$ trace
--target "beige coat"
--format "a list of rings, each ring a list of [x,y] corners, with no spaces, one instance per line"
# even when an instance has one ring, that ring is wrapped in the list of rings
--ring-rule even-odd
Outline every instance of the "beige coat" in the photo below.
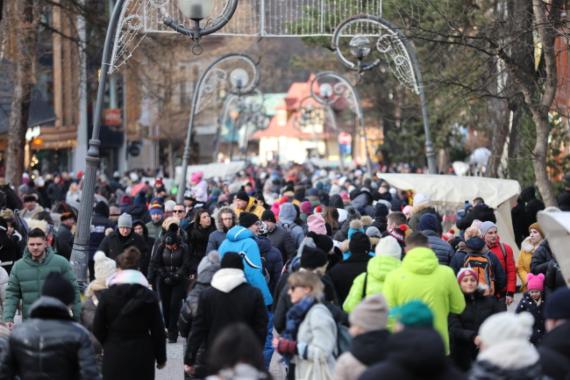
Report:
[[[334,376],[334,380],[357,380],[360,376],[367,368],[366,366],[353,356],[352,352],[344,352],[338,359],[335,368]]]

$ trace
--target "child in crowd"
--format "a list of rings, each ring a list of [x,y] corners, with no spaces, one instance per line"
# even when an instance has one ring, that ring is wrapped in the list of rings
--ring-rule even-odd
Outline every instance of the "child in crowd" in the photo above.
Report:
[[[527,276],[527,291],[517,307],[516,313],[520,313],[526,311],[532,314],[534,318],[533,332],[530,341],[536,345],[540,343],[545,332],[544,307],[544,282],[545,276],[541,273],[537,275],[530,273]]]

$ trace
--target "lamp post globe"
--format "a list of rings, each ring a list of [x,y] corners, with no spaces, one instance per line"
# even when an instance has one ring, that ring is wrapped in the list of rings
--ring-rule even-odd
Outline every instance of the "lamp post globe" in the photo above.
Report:
[[[363,60],[365,58],[370,54],[372,50],[370,40],[367,36],[358,35],[353,37],[349,43],[350,51],[353,56],[359,60]]]
[[[233,86],[233,90],[238,93],[241,93],[243,88],[245,84],[249,82],[249,76],[246,70],[245,70],[241,68],[237,68],[232,71],[230,75],[230,82]]]
[[[201,20],[210,16],[213,10],[214,5],[212,0],[178,0],[178,7],[184,16],[190,19],[195,20]]]
[[[319,88],[319,94],[322,98],[326,99],[330,99],[333,95],[333,89],[331,85],[327,83],[323,83]]]

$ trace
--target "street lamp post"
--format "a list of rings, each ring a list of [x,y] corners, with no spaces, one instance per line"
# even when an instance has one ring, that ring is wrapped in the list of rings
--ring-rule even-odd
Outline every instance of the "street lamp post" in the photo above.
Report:
[[[372,176],[372,162],[368,145],[368,138],[365,129],[364,115],[359,95],[355,87],[351,84],[349,80],[334,72],[328,71],[318,73],[313,80],[311,84],[311,96],[321,104],[327,107],[332,107],[333,104],[343,98],[349,101],[356,115],[359,132],[362,136],[365,144],[365,151],[368,173]],[[319,93],[315,93],[316,84],[319,84]]]
[[[100,161],[100,147],[101,143],[99,139],[101,127],[101,117],[108,75],[112,69],[111,58],[115,42],[119,33],[118,26],[124,15],[126,0],[117,0],[111,14],[106,34],[102,57],[97,96],[93,116],[93,129],[87,153],[85,174],[83,178],[82,196],[78,214],[77,229],[70,261],[80,288],[84,290],[88,281],[87,273],[90,233],[97,173]],[[191,35],[194,41],[198,41],[201,37],[215,32],[228,23],[237,8],[238,0],[229,0],[221,17],[217,18],[213,23],[204,29],[200,28],[199,21],[207,16],[206,12],[212,0],[180,0],[181,11],[192,20],[197,20],[193,29],[188,29],[178,26],[174,29],[184,34]],[[189,3],[192,7],[186,7]]]
[[[419,65],[413,45],[397,27],[380,17],[369,15],[358,15],[343,21],[336,29],[332,38],[331,47],[336,53],[338,60],[348,69],[362,73],[379,67],[382,61],[379,57],[370,61],[366,60],[373,51],[373,47],[389,62],[393,73],[404,86],[411,88],[419,95],[424,129],[426,154],[429,174],[437,174],[436,160],[431,135],[425,92]],[[374,47],[371,42],[368,35],[358,35],[352,38],[349,45],[351,55],[356,58],[356,62],[347,57],[342,51],[340,41],[344,33],[350,31],[357,24],[370,24],[368,30],[375,28],[380,31],[372,36],[377,39]]]
[[[182,161],[182,171],[178,185],[177,201],[180,203],[183,201],[186,184],[187,173],[191,150],[192,133],[196,114],[199,112],[201,99],[204,91],[214,91],[216,85],[210,83],[207,87],[208,80],[229,82],[231,94],[238,96],[252,92],[256,87],[259,81],[259,72],[257,68],[257,64],[247,55],[238,53],[231,53],[218,58],[207,67],[200,77],[197,83],[193,93],[190,117]],[[237,68],[229,73],[220,67],[227,62],[245,64],[252,75],[242,68]]]

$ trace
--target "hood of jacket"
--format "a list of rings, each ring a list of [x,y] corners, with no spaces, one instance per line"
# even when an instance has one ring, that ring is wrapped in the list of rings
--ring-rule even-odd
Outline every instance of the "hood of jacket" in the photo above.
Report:
[[[211,282],[214,275],[220,268],[220,256],[218,251],[210,251],[207,255],[203,257],[198,266],[197,271],[197,281],[200,283],[208,284]]]
[[[376,280],[380,282],[384,282],[387,274],[401,266],[401,261],[395,258],[388,256],[381,255],[373,257],[369,261],[367,267],[367,271],[368,275],[372,277]]]
[[[135,284],[140,285],[144,287],[149,288],[149,284],[146,278],[140,271],[134,270],[128,269],[130,270],[124,270],[118,271],[112,276],[108,280],[108,286],[127,284]]]
[[[279,217],[279,221],[283,224],[293,224],[297,217],[297,213],[295,207],[292,203],[284,203],[280,206]]]
[[[530,237],[530,236],[526,238],[525,238],[521,244],[521,250],[525,251],[529,253],[533,253],[540,244],[540,242],[537,244],[536,245],[532,244]]]
[[[30,306],[30,318],[48,319],[67,320],[73,320],[71,311],[68,307],[59,300],[55,298],[46,296],[42,296]]]
[[[223,207],[217,211],[214,219],[215,221],[215,225],[217,230],[225,233],[227,232],[224,227],[222,219],[222,214],[231,214],[232,216],[232,226],[234,226],[237,224],[237,220],[235,212],[229,207]]]
[[[406,269],[407,271],[418,274],[430,274],[434,272],[437,268],[439,264],[437,257],[434,252],[434,251],[428,248],[419,247],[413,249],[405,254],[402,264],[402,267]]]
[[[147,226],[146,225],[141,219],[133,221],[132,225],[133,227],[133,231],[134,233],[134,228],[137,224],[138,225],[142,226],[143,230],[143,237],[146,241],[148,239],[148,235],[149,235]]]
[[[232,242],[236,242],[239,241],[254,237],[254,234],[248,229],[244,227],[240,226],[233,226],[228,232],[226,236],[227,239]]]
[[[356,359],[368,367],[383,360],[387,354],[386,345],[385,343],[390,334],[387,330],[378,330],[376,331],[372,331],[356,336],[352,341],[350,351]]]
[[[438,378],[437,376],[446,370],[447,365],[447,358],[445,354],[445,348],[440,335],[434,329],[420,328],[410,328],[404,330],[389,337],[387,344],[387,360],[399,363],[402,367],[415,374],[420,378]]]
[[[245,275],[243,271],[239,269],[229,268],[222,268],[215,273],[212,279],[211,284],[212,287],[224,293],[229,293],[240,285],[246,282]]]

